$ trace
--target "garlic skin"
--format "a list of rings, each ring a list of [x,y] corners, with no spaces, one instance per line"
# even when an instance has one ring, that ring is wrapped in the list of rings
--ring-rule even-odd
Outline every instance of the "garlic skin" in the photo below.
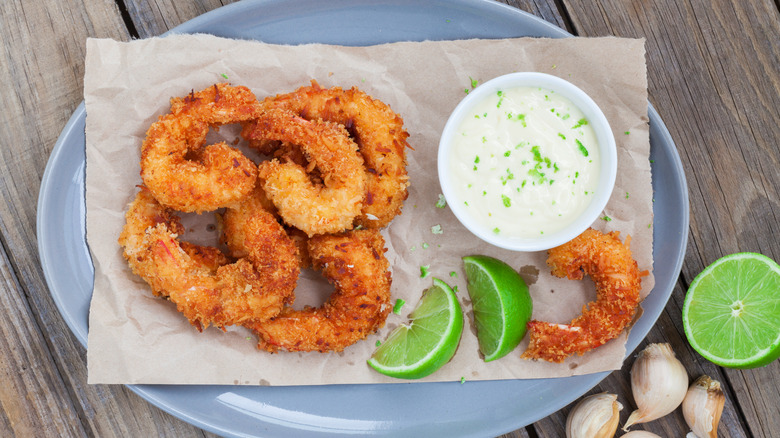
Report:
[[[682,404],[682,410],[686,422],[691,429],[693,434],[698,438],[717,438],[717,430],[719,422],[725,403],[725,396],[722,392],[720,382],[712,379],[708,376],[702,375],[689,388]]]
[[[622,429],[626,432],[631,425],[648,422],[664,416],[675,410],[682,402],[687,392],[688,386],[688,375],[683,365],[676,357],[668,343],[661,344],[650,344],[639,354],[631,369],[631,383],[633,396],[638,409],[632,412]]]
[[[622,410],[622,406],[617,400],[617,396],[613,394],[602,393],[586,397],[579,402],[571,411],[567,419],[565,432],[567,438],[612,438],[617,430],[619,419],[619,411]]]
[[[620,438],[663,438],[658,435],[648,431],[639,430],[635,430],[622,435],[621,436]]]

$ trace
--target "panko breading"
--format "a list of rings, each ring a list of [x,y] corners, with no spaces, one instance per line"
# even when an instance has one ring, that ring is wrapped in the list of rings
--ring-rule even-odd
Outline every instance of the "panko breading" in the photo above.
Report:
[[[593,229],[588,229],[573,240],[550,250],[547,263],[552,269],[552,274],[558,277],[565,277],[571,280],[581,280],[584,274],[589,275],[596,285],[597,300],[584,306],[582,314],[567,325],[533,320],[528,323],[530,345],[521,357],[529,359],[541,359],[552,362],[561,362],[568,356],[575,353],[581,355],[618,336],[633,319],[640,300],[641,278],[647,272],[640,272],[630,250],[630,236],[624,243],[619,240],[619,232],[602,233]]]
[[[254,211],[254,216],[247,220],[247,247],[251,248],[249,256],[232,263],[217,249],[179,242],[178,236],[183,230],[178,217],[158,203],[147,189],[142,189],[130,205],[126,217],[127,221],[119,239],[130,268],[150,285],[154,294],[168,299],[176,304],[178,310],[199,330],[212,325],[219,327],[239,324],[251,320],[265,320],[277,315],[285,304],[291,300],[299,271],[295,247],[282,228],[269,213]]]
[[[360,213],[365,195],[366,177],[363,168],[363,159],[343,126],[319,120],[308,121],[287,110],[271,109],[259,115],[257,119],[244,127],[242,134],[246,139],[281,143],[283,148],[298,147],[308,163],[307,169],[292,160],[279,161],[275,159],[259,164],[259,180],[266,194],[272,201],[285,222],[311,236],[316,234],[335,233],[350,229],[354,220]],[[318,169],[323,184],[314,184],[307,173],[314,168]]]
[[[409,181],[406,169],[406,153],[408,133],[404,128],[402,118],[386,104],[373,98],[357,88],[347,90],[337,87],[326,89],[320,87],[315,80],[312,85],[300,88],[292,93],[282,94],[266,99],[260,103],[267,108],[282,108],[290,110],[308,120],[320,119],[341,124],[349,131],[364,158],[367,176],[367,187],[361,215],[356,218],[355,224],[367,228],[380,228],[386,226],[394,217],[400,213],[403,202],[407,197]]]
[[[288,306],[283,309],[280,315],[268,321],[246,324],[250,328],[256,331],[260,337],[260,347],[272,351],[280,349],[291,351],[339,351],[373,333],[384,324],[390,309],[390,296],[391,276],[388,262],[385,256],[384,240],[378,230],[358,230],[336,235],[319,235],[309,239],[308,248],[315,269],[321,270],[323,275],[336,287],[330,298],[322,307],[296,310]]]
[[[141,150],[141,176],[145,185],[159,202],[169,208],[184,212],[197,212],[212,211],[229,205],[251,192],[257,177],[257,166],[239,151],[222,142],[213,145],[203,146],[210,126],[244,122],[255,118],[259,110],[258,102],[250,90],[245,87],[232,87],[226,84],[216,84],[211,87],[183,98],[172,98],[171,103],[171,112],[160,117],[148,130]]]

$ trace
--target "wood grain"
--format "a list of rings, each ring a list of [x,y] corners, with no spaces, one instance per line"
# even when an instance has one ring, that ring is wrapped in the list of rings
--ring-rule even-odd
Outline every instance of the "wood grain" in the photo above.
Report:
[[[151,1],[126,1],[127,11],[139,38],[145,38],[157,36],[186,21],[222,6],[233,3],[233,0],[199,0],[186,2],[173,0],[155,0]]]
[[[727,370],[711,364],[692,351],[683,333],[680,313],[687,286],[704,267],[722,255],[740,251],[758,251],[780,261],[780,128],[777,115],[780,104],[780,14],[773,0],[599,0],[499,0],[582,36],[646,37],[650,99],[668,127],[680,153],[689,186],[691,213],[690,237],[683,269],[671,300],[641,348],[652,342],[669,342],[686,365],[691,379],[705,373],[725,383],[727,400],[719,432],[720,437],[773,437],[780,425],[780,361],[756,370]],[[63,321],[49,293],[39,265],[35,228],[37,196],[43,171],[57,136],[81,99],[86,37],[108,37],[120,40],[156,36],[185,21],[232,1],[206,0],[83,0],[0,1],[0,81],[0,98],[5,108],[0,114],[0,305],[7,316],[0,321],[0,436],[215,436],[185,423],[150,405],[123,386],[86,385],[86,355]],[[589,393],[607,391],[617,393],[622,404],[621,424],[634,407],[629,380],[633,357]],[[503,436],[508,437],[561,437],[570,406],[528,427]],[[662,436],[682,436],[687,429],[679,409],[665,418],[635,428],[650,430]]]
[[[4,104],[4,111],[0,112],[0,194],[3,201],[0,211],[0,231],[2,238],[0,303],[6,316],[0,319],[0,374],[3,378],[1,394],[0,436],[191,436],[201,434],[199,430],[164,414],[122,386],[90,386],[86,384],[86,353],[72,335],[60,315],[47,289],[38,258],[35,233],[36,207],[41,178],[51,150],[61,130],[81,99],[86,37],[108,37],[123,40],[129,37],[114,1],[46,1],[0,1],[0,44],[4,49],[0,56],[0,98]]]
[[[770,0],[737,2],[722,1],[642,2],[610,0],[597,4],[563,0],[577,34],[584,36],[610,35],[646,38],[650,99],[669,129],[680,153],[688,182],[691,207],[691,234],[680,281],[669,303],[647,340],[670,341],[687,364],[691,379],[705,373],[739,390],[728,392],[719,437],[745,436],[768,437],[776,433],[780,416],[780,394],[776,384],[780,368],[778,361],[763,368],[749,371],[725,370],[711,364],[690,349],[684,336],[680,315],[686,287],[704,267],[721,256],[740,251],[760,252],[776,260],[780,259],[780,240],[768,236],[778,236],[780,209],[777,190],[780,186],[777,110],[780,106],[780,43],[780,22],[776,5]],[[686,426],[678,409],[674,414],[647,425],[647,429],[665,436],[677,436]],[[624,388],[616,389],[614,383],[628,381],[626,367],[619,373],[614,373],[594,391],[611,390],[630,395]],[[554,436],[565,410],[537,424],[540,436]]]

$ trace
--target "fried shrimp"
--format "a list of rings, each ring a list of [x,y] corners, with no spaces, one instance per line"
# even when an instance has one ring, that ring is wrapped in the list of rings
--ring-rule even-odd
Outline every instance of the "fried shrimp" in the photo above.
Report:
[[[402,118],[384,103],[373,98],[356,88],[345,90],[339,87],[327,89],[322,88],[313,80],[311,86],[302,87],[291,93],[279,95],[265,99],[261,104],[267,108],[285,108],[308,120],[320,119],[344,125],[357,144],[365,162],[367,177],[367,187],[361,215],[356,218],[356,224],[366,228],[380,228],[386,226],[401,210],[403,202],[407,197],[409,181],[406,169],[406,153],[408,133],[404,128]]]
[[[287,147],[299,147],[309,165],[305,169],[293,160],[281,161],[277,159],[262,162],[259,166],[260,184],[286,223],[303,231],[310,236],[318,234],[335,233],[350,229],[355,218],[360,214],[366,190],[366,178],[363,169],[363,160],[345,128],[340,125],[320,120],[309,121],[290,111],[279,109],[270,109],[259,115],[257,119],[245,126],[242,135],[249,140],[268,142],[280,142]],[[314,184],[308,175],[314,168],[318,169],[323,184]]]
[[[240,212],[247,216],[241,231],[249,254],[233,263],[216,248],[200,246],[179,241],[177,236],[184,231],[179,218],[155,200],[149,190],[143,188],[130,205],[126,217],[126,224],[119,238],[119,243],[124,249],[124,255],[132,271],[147,282],[155,295],[166,298],[176,304],[178,310],[199,330],[212,325],[219,327],[243,323],[247,321],[266,320],[278,314],[286,303],[291,301],[299,270],[294,247],[282,228],[269,213],[251,208]]]
[[[296,310],[288,306],[283,309],[280,315],[266,322],[245,324],[260,335],[259,347],[273,352],[282,349],[289,351],[340,351],[374,332],[384,324],[389,311],[391,276],[388,262],[384,255],[384,240],[377,230],[359,230],[337,235],[319,235],[309,239],[308,246],[314,267],[322,271],[324,276],[336,287],[330,298],[322,307]]]
[[[198,92],[193,92],[183,98],[172,98],[171,103],[171,112],[160,117],[148,130],[141,150],[141,176],[144,183],[160,203],[169,208],[185,212],[204,212],[227,206],[251,192],[257,178],[257,169],[254,163],[237,150],[223,142],[204,146],[210,126],[244,122],[256,118],[259,109],[258,102],[250,90],[245,87],[233,87],[226,84],[217,84]]]
[[[630,250],[630,236],[623,244],[619,238],[619,232],[602,233],[596,230],[589,229],[570,242],[549,250],[548,264],[552,269],[552,274],[558,277],[565,277],[571,280],[581,280],[584,273],[591,277],[596,286],[597,300],[584,306],[582,314],[567,325],[533,320],[528,323],[530,345],[521,357],[529,359],[541,359],[552,362],[561,362],[568,356],[575,353],[580,355],[618,336],[633,319],[640,300],[641,277],[648,273],[640,272]]]

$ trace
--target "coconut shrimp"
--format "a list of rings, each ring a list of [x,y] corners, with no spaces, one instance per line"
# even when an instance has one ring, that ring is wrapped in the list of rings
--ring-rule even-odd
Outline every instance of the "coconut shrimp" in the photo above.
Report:
[[[575,353],[580,355],[597,347],[616,337],[632,322],[640,300],[641,278],[647,272],[640,272],[630,250],[630,237],[623,243],[619,238],[619,232],[602,233],[593,229],[589,229],[570,242],[549,250],[548,264],[552,269],[552,274],[558,277],[565,277],[571,280],[581,280],[584,274],[589,275],[596,285],[597,300],[584,305],[582,315],[567,324],[556,324],[534,320],[527,323],[531,343],[521,357],[529,359],[541,359],[552,362],[561,362],[568,356]]]
[[[309,120],[320,119],[341,124],[348,130],[359,148],[360,153],[364,158],[367,177],[366,193],[361,215],[356,218],[356,224],[366,228],[380,228],[386,226],[401,210],[403,202],[407,197],[409,181],[406,169],[406,153],[408,133],[403,127],[403,119],[386,104],[373,98],[357,88],[347,90],[337,87],[326,89],[320,87],[315,80],[311,86],[302,87],[291,93],[283,94],[265,99],[261,104],[267,108],[285,108]]]
[[[148,130],[141,150],[141,176],[144,183],[158,201],[166,207],[185,212],[197,212],[212,211],[230,204],[247,195],[254,187],[257,175],[257,169],[254,163],[237,150],[223,142],[204,146],[209,127],[248,121],[256,117],[259,109],[258,102],[250,90],[245,87],[233,87],[226,84],[216,84],[199,92],[192,92],[187,97],[171,99],[171,112],[160,117]]]
[[[119,240],[131,270],[149,284],[154,294],[172,301],[180,312],[199,330],[212,325],[219,327],[238,324],[251,320],[266,320],[278,314],[286,303],[291,301],[299,271],[295,247],[276,220],[269,213],[256,210],[245,212],[248,219],[243,231],[249,255],[232,263],[217,249],[178,241],[178,235],[184,231],[179,218],[156,201],[148,190],[143,188],[130,205],[126,217],[127,221]]]
[[[319,308],[308,307],[302,310],[296,310],[288,306],[283,309],[280,315],[268,321],[246,325],[257,332],[260,338],[259,347],[273,352],[281,349],[289,351],[340,351],[367,336],[383,326],[390,309],[390,296],[391,276],[388,262],[384,255],[384,240],[377,230],[359,230],[336,235],[319,235],[309,239],[308,248],[315,269],[321,270],[324,275],[336,288],[328,301]]]
[[[281,143],[285,149],[299,147],[308,165],[305,169],[298,163],[302,158],[281,161],[277,159],[262,162],[259,167],[260,183],[286,223],[303,231],[308,235],[335,233],[350,229],[355,218],[361,211],[366,190],[366,178],[363,166],[363,159],[344,126],[319,120],[309,121],[289,111],[281,109],[271,109],[259,115],[257,119],[245,126],[242,135],[249,140]],[[310,178],[309,173],[316,168],[323,183],[315,185]]]

